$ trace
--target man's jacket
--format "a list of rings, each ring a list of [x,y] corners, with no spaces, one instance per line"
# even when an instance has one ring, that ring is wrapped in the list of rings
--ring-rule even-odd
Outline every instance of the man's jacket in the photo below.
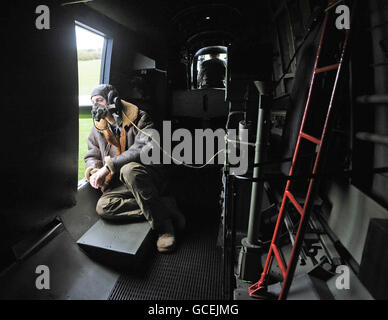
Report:
[[[120,171],[122,166],[130,162],[140,162],[140,153],[143,147],[150,141],[149,137],[139,131],[131,122],[132,122],[141,130],[154,128],[154,124],[148,114],[137,107],[137,106],[122,100],[123,109],[122,116],[123,123],[121,129],[121,134],[120,138],[116,138],[114,134],[110,129],[108,123],[104,118],[99,121],[94,121],[94,125],[88,138],[88,150],[84,158],[86,164],[85,177],[89,180],[91,174],[93,173],[94,169],[98,169],[106,165],[109,169],[112,175]]]

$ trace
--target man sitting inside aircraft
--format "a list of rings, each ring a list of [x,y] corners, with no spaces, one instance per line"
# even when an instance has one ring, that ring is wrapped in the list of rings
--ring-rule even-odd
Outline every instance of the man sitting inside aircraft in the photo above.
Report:
[[[93,104],[92,111],[94,125],[88,138],[88,151],[84,158],[86,165],[85,176],[93,188],[100,189],[103,193],[97,203],[96,210],[103,219],[126,219],[132,221],[146,218],[153,229],[158,232],[157,248],[159,252],[169,252],[175,249],[175,232],[183,229],[185,225],[185,218],[179,211],[173,198],[161,197],[159,193],[165,179],[161,166],[145,165],[141,164],[140,157],[141,149],[151,140],[142,130],[155,127],[148,114],[140,109],[135,105],[120,99],[116,90],[112,85],[104,84],[97,87],[92,91],[91,98]]]

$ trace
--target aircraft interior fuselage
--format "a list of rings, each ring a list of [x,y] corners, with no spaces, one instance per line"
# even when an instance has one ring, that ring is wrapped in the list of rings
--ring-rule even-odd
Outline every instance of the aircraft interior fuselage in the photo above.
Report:
[[[1,12],[3,97],[3,208],[0,214],[0,300],[194,300],[236,303],[240,300],[383,300],[388,299],[388,177],[388,2],[380,0],[362,1],[358,0],[166,1],[84,0],[18,1],[4,3]],[[106,191],[92,175],[103,167],[112,178],[124,183],[122,167],[130,162],[163,169],[162,188],[156,190],[159,197],[175,200],[153,205],[153,212],[178,209],[186,224],[174,225],[176,246],[172,252],[163,253],[157,231],[136,191],[121,196],[140,209],[126,221],[101,215],[101,197]],[[91,148],[99,148],[105,136],[108,146],[95,168],[90,166]],[[92,99],[92,90],[103,84],[111,84],[116,91],[100,97],[101,105]],[[230,304],[227,309],[196,307],[199,314],[232,313]],[[140,143],[140,135],[148,144],[131,159],[126,154]],[[153,127],[141,126],[144,112],[152,119]],[[123,139],[123,132],[133,132],[134,141]],[[112,142],[104,132],[110,129]]]

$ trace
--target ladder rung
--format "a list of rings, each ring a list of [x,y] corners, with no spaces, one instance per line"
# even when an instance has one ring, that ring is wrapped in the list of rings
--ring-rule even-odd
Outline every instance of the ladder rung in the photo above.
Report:
[[[315,75],[316,74],[329,71],[333,70],[338,69],[338,68],[340,64],[338,63],[336,64],[335,64],[319,68],[316,68],[314,71]]]
[[[303,209],[294,197],[289,191],[286,191],[285,193],[286,195],[290,200],[294,206],[301,215],[303,215],[304,211]]]
[[[274,244],[272,244],[271,247],[277,260],[282,273],[284,280],[286,277],[286,267],[282,257],[281,256],[276,245]]]
[[[301,132],[300,135],[302,137],[318,145],[322,144],[321,143],[321,140],[318,139],[305,133]]]

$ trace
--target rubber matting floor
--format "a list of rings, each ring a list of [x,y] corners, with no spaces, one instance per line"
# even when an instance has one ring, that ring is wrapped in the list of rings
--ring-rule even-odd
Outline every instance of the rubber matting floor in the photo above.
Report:
[[[181,238],[176,252],[169,254],[154,253],[148,262],[150,264],[142,276],[128,275],[121,275],[110,294],[109,300],[222,300],[222,283],[221,248],[216,246],[217,232],[203,230],[198,233],[198,227],[196,232],[188,230],[182,239]]]

